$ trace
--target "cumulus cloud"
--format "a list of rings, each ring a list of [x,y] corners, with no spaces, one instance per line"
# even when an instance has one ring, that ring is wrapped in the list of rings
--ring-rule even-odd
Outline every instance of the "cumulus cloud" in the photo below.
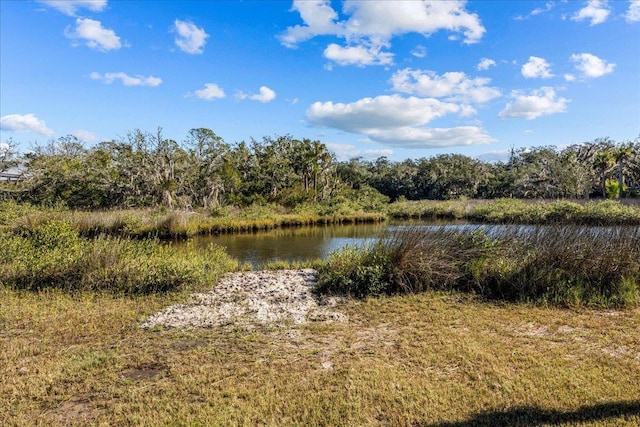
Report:
[[[543,87],[537,90],[534,90],[528,95],[516,90],[512,94],[513,102],[508,103],[504,109],[499,114],[499,118],[523,118],[530,120],[543,116],[558,113],[565,112],[568,104],[570,100],[557,96],[553,88],[549,87]]]
[[[95,134],[89,131],[79,129],[72,132],[72,135],[76,137],[80,142],[93,142],[97,140],[99,138]]]
[[[328,35],[344,38],[346,45],[341,47],[334,43],[328,46],[324,56],[341,65],[385,65],[391,62],[392,54],[382,50],[389,47],[391,39],[396,36],[409,33],[419,33],[426,37],[438,31],[444,30],[463,34],[465,43],[476,43],[481,39],[485,31],[478,16],[465,10],[466,0],[439,1],[388,0],[370,1],[347,0],[343,2],[342,13],[348,18],[340,20],[337,12],[332,8],[330,0],[294,0],[291,10],[299,12],[304,24],[288,27],[284,33],[279,36],[281,43],[287,47],[294,48],[300,43],[317,36]]]
[[[610,11],[608,7],[608,0],[588,0],[587,5],[574,14],[571,18],[574,21],[590,20],[590,25],[593,26],[605,22],[610,14]]]
[[[435,72],[428,70],[413,70],[409,67],[393,74],[391,82],[395,91],[416,95],[441,98],[443,97],[451,101],[458,101],[478,103],[482,103],[487,102],[501,95],[500,91],[495,88],[487,86],[492,79],[486,78],[471,78],[462,72],[448,72],[438,76]]]
[[[364,98],[349,104],[328,102],[317,102],[311,105],[307,111],[307,119],[311,125],[366,135],[370,140],[393,146],[429,148],[487,143],[494,140],[480,128],[473,126],[465,126],[453,128],[429,128],[425,125],[433,120],[449,114],[465,114],[469,108],[453,103],[444,102],[433,98],[403,97],[398,95]]]
[[[140,75],[130,76],[123,72],[114,72],[102,74],[93,71],[90,75],[90,79],[101,81],[106,84],[112,84],[114,81],[119,80],[126,86],[145,86],[154,87],[158,86],[162,83],[162,79],[152,76],[145,77]]]
[[[640,22],[640,0],[631,0],[627,11],[625,17],[628,22]]]
[[[307,117],[310,123],[315,126],[333,128],[355,133],[367,133],[376,129],[391,129],[404,126],[422,125],[445,115],[458,113],[463,109],[458,104],[448,103],[433,99],[410,97],[406,98],[399,95],[384,96],[372,98],[364,98],[350,104],[327,102],[314,102],[307,111]]]
[[[223,89],[218,86],[217,84],[213,83],[205,83],[204,88],[195,91],[193,95],[200,99],[209,100],[224,98],[226,95]],[[192,96],[192,94],[187,94],[187,96]]]
[[[262,103],[267,103],[271,101],[276,98],[276,94],[273,90],[266,86],[261,86],[258,94],[247,94],[243,92],[238,92],[236,96],[239,99],[248,99],[258,101]]]
[[[174,30],[177,34],[175,39],[175,43],[183,52],[191,54],[202,54],[204,46],[209,35],[205,32],[203,28],[199,28],[191,22],[176,19],[174,22]]]
[[[445,128],[403,127],[392,130],[376,130],[368,133],[369,139],[392,146],[410,148],[437,148],[459,146],[464,146],[488,144],[496,141],[480,127],[474,126],[459,126],[461,127]]]
[[[550,64],[544,59],[539,57],[529,56],[529,61],[522,66],[521,71],[522,75],[526,78],[540,78],[547,79],[553,77],[550,68]]]
[[[82,41],[90,48],[103,51],[117,50],[122,47],[120,39],[113,30],[104,28],[100,21],[86,18],[77,18],[75,28],[68,27],[65,32],[66,36],[71,39]]]
[[[69,16],[75,16],[78,10],[82,9],[86,9],[93,12],[102,12],[106,7],[109,0],[39,0],[39,2],[47,5]]]
[[[32,133],[50,137],[56,133],[47,127],[45,122],[43,120],[39,119],[33,114],[27,114],[23,115],[17,114],[9,114],[11,115],[6,115],[0,118],[0,128],[6,131],[18,133]]]
[[[476,70],[484,71],[488,70],[491,66],[496,66],[496,62],[494,60],[487,58],[482,58],[476,67],[478,69]]]
[[[586,53],[582,53],[578,54],[573,54],[570,58],[575,65],[576,70],[578,70],[584,78],[597,78],[610,73],[614,70],[616,64],[608,62],[592,54]]]
[[[393,63],[393,54],[388,52],[381,52],[381,46],[372,46],[368,47],[364,45],[343,47],[331,42],[324,51],[324,57],[340,65],[356,65],[360,67],[370,65],[386,65]]]

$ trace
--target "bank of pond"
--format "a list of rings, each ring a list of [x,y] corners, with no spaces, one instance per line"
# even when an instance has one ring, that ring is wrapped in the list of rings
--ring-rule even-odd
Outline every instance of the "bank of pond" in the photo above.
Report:
[[[93,213],[58,210],[24,212],[11,218],[5,206],[0,233],[0,284],[14,289],[37,290],[60,288],[73,292],[100,291],[129,295],[201,289],[212,285],[223,273],[245,269],[314,267],[319,271],[316,293],[348,295],[357,298],[439,290],[473,293],[492,300],[571,306],[625,307],[638,305],[640,276],[640,223],[624,225],[614,221],[605,226],[579,225],[570,221],[548,221],[545,225],[535,223],[491,225],[449,220],[445,223],[399,222],[395,220],[337,221],[321,227],[285,227],[281,224],[264,233],[254,227],[244,234],[213,233],[194,238],[162,241],[157,233],[150,238],[131,238],[118,227],[107,227],[105,217],[132,227],[132,221],[124,217],[143,218],[139,211]],[[638,208],[615,203],[603,205],[609,211],[620,210],[631,217]],[[190,213],[158,212],[156,216],[186,216]],[[498,201],[491,204],[494,208],[517,202]],[[92,228],[88,226],[90,218],[98,218]],[[553,202],[554,209],[568,202]],[[597,208],[585,205],[584,209],[590,212]]]

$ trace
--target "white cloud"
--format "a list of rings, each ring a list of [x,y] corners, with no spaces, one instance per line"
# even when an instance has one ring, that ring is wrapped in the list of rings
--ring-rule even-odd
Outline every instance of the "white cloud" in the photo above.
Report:
[[[550,64],[544,59],[539,57],[529,56],[529,61],[522,66],[521,71],[522,75],[526,78],[540,78],[547,79],[553,77],[553,75],[550,70]]]
[[[564,75],[564,77],[567,82],[571,82],[576,80],[576,79],[575,75],[567,73],[567,74]]]
[[[209,35],[205,32],[203,28],[199,28],[191,22],[183,21],[176,19],[174,22],[174,31],[178,34],[175,39],[175,43],[183,52],[191,54],[202,54],[204,46]]]
[[[610,11],[608,7],[608,0],[588,0],[587,5],[577,12],[571,17],[571,20],[576,21],[581,21],[589,19],[591,26],[599,24],[605,22],[610,14]]]
[[[364,98],[350,104],[327,102],[317,102],[311,105],[307,112],[307,117],[310,123],[315,126],[333,128],[355,133],[368,133],[373,130],[380,129],[392,129],[400,127],[422,125],[445,115],[459,113],[462,109],[459,105],[440,101],[435,99],[411,97],[405,98],[399,95],[384,96],[373,98]]]
[[[410,148],[434,148],[488,144],[496,141],[481,128],[476,126],[459,126],[461,127],[445,128],[403,127],[391,130],[377,130],[369,133],[368,136],[372,140],[392,146]]]
[[[393,54],[388,52],[381,52],[381,46],[375,46],[367,47],[363,45],[355,46],[342,47],[334,43],[330,43],[324,51],[324,57],[335,62],[339,65],[355,65],[359,66],[374,65],[385,65],[392,64],[393,60]]]
[[[610,73],[614,70],[616,64],[607,62],[592,54],[586,53],[579,54],[574,54],[570,57],[571,61],[575,64],[575,68],[579,71],[584,78],[597,78]]]
[[[414,70],[407,68],[393,74],[391,82],[395,91],[416,95],[432,97],[443,97],[451,101],[458,101],[478,103],[484,103],[501,95],[500,91],[495,88],[486,86],[491,80],[488,78],[471,78],[462,72],[448,72],[440,76],[433,71],[425,70]]]
[[[327,148],[336,154],[336,156],[339,161],[343,161],[359,157],[366,159],[376,159],[385,156],[389,156],[393,154],[393,150],[389,149],[361,149],[352,144],[348,144],[326,143]]]
[[[349,35],[379,37],[387,40],[396,35],[415,32],[427,36],[441,30],[446,30],[464,34],[466,43],[473,43],[478,42],[485,32],[485,28],[481,25],[478,15],[469,13],[465,9],[466,1],[459,0],[445,1],[421,1],[407,0],[369,1],[347,0],[344,4],[343,9],[344,13],[350,15],[350,19],[342,23]]]
[[[285,33],[279,36],[281,43],[287,47],[292,48],[296,47],[299,43],[307,40],[319,35],[343,35],[343,31],[342,27],[334,22],[338,18],[338,14],[332,9],[330,0],[310,0],[304,1],[298,0],[294,0],[291,11],[297,11],[300,15],[305,24],[288,27]]]
[[[364,98],[349,104],[326,102],[317,102],[311,105],[307,111],[307,119],[312,126],[331,128],[366,135],[370,140],[393,146],[413,147],[424,148],[479,144],[494,141],[481,128],[474,126],[465,126],[453,128],[428,128],[424,126],[433,120],[449,114],[465,114],[469,107],[444,102],[431,98],[403,97],[399,95],[385,96],[373,98]]]
[[[217,84],[213,83],[205,83],[204,88],[195,91],[194,95],[198,98],[206,100],[210,100],[224,98],[226,95],[223,89],[218,86]],[[187,96],[191,96],[191,94],[187,94]]]
[[[464,43],[477,43],[485,32],[478,16],[465,10],[466,0],[438,1],[389,0],[369,1],[345,0],[342,11],[347,18],[340,21],[338,14],[331,6],[331,0],[294,0],[291,10],[299,12],[304,24],[289,27],[279,37],[282,44],[292,49],[300,43],[320,35],[330,35],[345,39],[346,46],[341,47],[334,43],[330,44],[325,51],[325,57],[334,60],[341,65],[385,65],[391,63],[392,54],[381,49],[390,47],[390,40],[396,36],[409,33],[419,33],[426,37],[441,30],[464,34]]]
[[[266,86],[261,86],[258,94],[254,94],[252,95],[239,91],[236,96],[239,99],[248,99],[258,101],[263,103],[267,103],[271,101],[276,98],[276,94],[273,90]]]
[[[77,11],[81,9],[86,9],[95,12],[102,12],[106,7],[109,0],[39,0],[39,2],[47,5],[69,16],[75,16]]]
[[[412,51],[411,54],[415,57],[419,58],[423,58],[426,57],[427,53],[427,48],[421,45],[417,45]]]
[[[126,86],[145,86],[154,87],[158,86],[162,83],[162,79],[152,76],[147,77],[138,75],[136,76],[130,76],[123,72],[116,72],[101,74],[93,71],[90,75],[90,79],[101,81],[106,84],[112,84],[114,81],[119,80]]]
[[[91,48],[103,51],[116,50],[121,48],[122,46],[119,35],[118,37],[113,30],[104,28],[100,21],[84,18],[76,18],[76,27],[72,30],[69,28],[66,29],[65,34],[68,38],[72,39],[83,40],[86,45]]]
[[[551,11],[554,7],[554,3],[550,1],[546,3],[544,8],[537,8],[531,11],[531,15],[534,16],[545,13]]]
[[[550,11],[555,7],[555,3],[552,1],[548,1],[545,5],[544,7],[539,7],[532,10],[529,14],[524,16],[520,15],[515,17],[514,19],[519,20],[524,20],[529,19],[534,16],[540,15]],[[562,0],[566,2],[568,0]]]
[[[45,122],[43,120],[39,119],[33,114],[27,114],[23,115],[17,114],[9,114],[11,115],[6,115],[0,118],[0,128],[7,131],[18,133],[32,133],[50,137],[56,133],[47,127]]]
[[[529,95],[527,95],[515,90],[512,94],[514,101],[507,104],[505,108],[499,113],[499,118],[523,118],[530,120],[546,115],[549,115],[566,111],[567,105],[570,100],[557,96],[553,88],[547,87],[543,87],[537,90],[533,90]]]
[[[629,22],[640,22],[640,0],[633,0],[631,1],[630,2],[629,7],[626,14],[625,15],[626,20]]]
[[[97,140],[98,139],[97,135],[89,131],[79,129],[72,132],[72,135],[76,137],[81,142],[93,142]]]
[[[477,70],[484,71],[488,70],[491,66],[496,66],[496,62],[494,60],[487,58],[482,58],[480,62],[479,62],[477,66]]]

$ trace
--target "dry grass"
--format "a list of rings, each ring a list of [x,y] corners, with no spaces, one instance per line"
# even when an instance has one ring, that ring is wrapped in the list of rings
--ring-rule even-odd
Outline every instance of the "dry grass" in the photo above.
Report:
[[[220,329],[147,331],[138,328],[144,317],[186,296],[182,294],[121,298],[91,292],[73,296],[60,292],[26,293],[0,289],[0,425],[346,425],[451,426],[498,425],[640,425],[640,309],[621,311],[574,311],[518,305],[486,304],[464,295],[435,293],[349,302],[341,308],[350,316],[349,324],[312,324],[298,327],[248,330],[232,326]]]

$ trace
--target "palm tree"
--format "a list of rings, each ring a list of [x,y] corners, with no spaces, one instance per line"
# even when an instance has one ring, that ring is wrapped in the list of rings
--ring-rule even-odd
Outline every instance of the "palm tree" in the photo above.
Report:
[[[621,197],[624,192],[624,166],[625,162],[631,158],[633,153],[631,147],[628,145],[623,145],[615,151],[614,156],[618,166],[618,176],[619,190]]]
[[[614,157],[612,153],[608,151],[602,151],[597,153],[594,157],[593,164],[594,168],[598,171],[599,175],[600,182],[600,186],[603,198],[606,198],[606,174],[611,168],[614,164]]]

